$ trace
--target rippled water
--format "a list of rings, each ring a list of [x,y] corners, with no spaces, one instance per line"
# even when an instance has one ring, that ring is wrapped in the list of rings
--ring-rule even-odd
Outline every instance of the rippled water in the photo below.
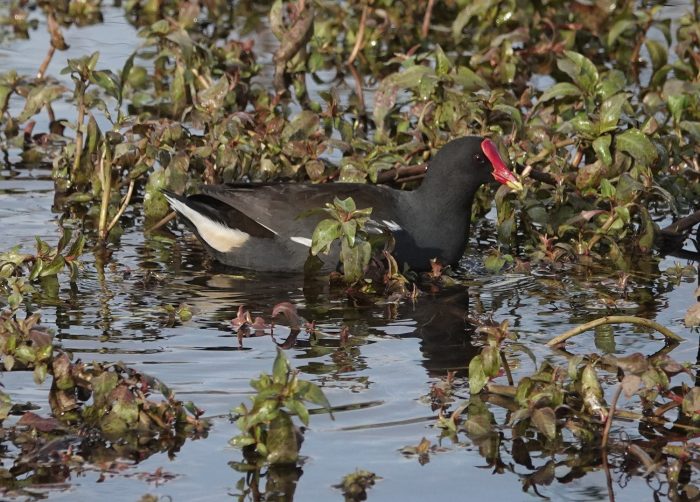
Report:
[[[315,340],[303,334],[286,354],[304,377],[321,385],[335,410],[335,420],[324,414],[313,415],[301,452],[305,459],[295,490],[297,500],[336,500],[342,495],[331,486],[358,467],[372,471],[383,478],[370,491],[370,500],[480,499],[522,500],[539,498],[521,489],[526,468],[511,463],[513,470],[494,475],[474,444],[462,434],[458,445],[446,440],[425,466],[398,451],[427,437],[434,445],[440,442],[434,414],[425,398],[433,384],[449,370],[462,370],[458,379],[459,397],[469,397],[463,369],[482,344],[464,322],[465,315],[492,315],[498,322],[506,320],[539,360],[562,360],[544,345],[547,340],[571,327],[608,313],[629,313],[656,320],[687,339],[670,354],[678,361],[697,361],[698,335],[682,325],[685,312],[694,301],[695,279],[675,281],[657,273],[683,261],[663,257],[631,275],[626,295],[617,287],[617,270],[569,266],[555,271],[537,270],[530,274],[489,274],[482,268],[480,254],[488,243],[474,239],[472,249],[463,260],[462,278],[468,285],[440,298],[425,297],[397,306],[357,307],[317,285],[305,285],[301,276],[237,275],[210,262],[189,234],[143,236],[139,213],[126,212],[132,224],[111,248],[112,258],[101,268],[90,253],[76,287],[62,281],[57,297],[47,298],[41,310],[43,324],[54,327],[61,345],[82,360],[123,361],[168,383],[182,400],[193,400],[214,422],[207,438],[186,442],[178,452],[156,454],[98,483],[99,473],[91,471],[69,478],[65,485],[46,488],[52,499],[79,500],[102,496],[134,501],[147,492],[178,500],[220,500],[238,492],[237,483],[245,476],[228,465],[242,456],[227,441],[238,432],[227,416],[231,408],[250,396],[249,380],[271,370],[277,343],[283,343],[289,331],[280,325],[275,337],[245,338],[242,351],[229,323],[241,305],[268,319],[274,303],[292,301],[307,320],[314,320],[324,334]],[[5,167],[0,172],[0,222],[3,250],[17,243],[31,250],[35,234],[54,244],[58,238],[57,214],[52,213],[53,189],[49,170]],[[99,46],[102,66],[120,66],[139,41],[118,10],[106,9],[105,25],[67,30],[72,49],[61,58],[79,56]],[[555,500],[600,500],[608,498],[604,472],[599,470],[566,484],[555,481],[538,491]],[[15,42],[0,49],[0,66],[32,74],[49,41],[40,29],[29,42]],[[615,326],[614,353],[653,353],[663,346],[660,335],[628,326]],[[29,401],[43,406],[39,413],[48,414],[47,385],[36,387],[29,373],[3,373],[2,383],[15,402]],[[638,476],[615,484],[617,500],[647,500],[652,495],[644,479]],[[611,346],[603,331],[578,337],[570,349],[584,353]],[[168,327],[163,305],[190,304],[194,314],[192,320]],[[161,469],[176,477],[157,486],[136,475]],[[339,348],[338,332],[347,325],[352,335],[350,348]],[[532,362],[523,355],[516,371],[532,371]],[[612,431],[635,433],[634,424],[620,423]],[[57,57],[49,71],[56,74],[63,63]],[[492,235],[488,221],[476,234]],[[499,424],[506,412],[493,407]],[[565,476],[568,468],[557,468],[556,476]],[[550,458],[533,458],[538,467]],[[42,54],[30,61],[26,53]]]

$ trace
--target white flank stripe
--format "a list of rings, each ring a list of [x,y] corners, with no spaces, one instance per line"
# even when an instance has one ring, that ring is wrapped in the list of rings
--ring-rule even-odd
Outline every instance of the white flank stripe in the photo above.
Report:
[[[382,222],[389,230],[394,231],[398,231],[402,230],[402,227],[394,221],[392,220],[382,220]]]
[[[197,212],[182,202],[166,195],[166,198],[173,209],[174,209],[190,220],[203,240],[214,249],[220,252],[229,252],[242,246],[251,237],[247,233],[239,230],[230,228]]]
[[[295,236],[290,238],[291,241],[305,246],[310,248],[312,245],[312,240],[308,238]]]

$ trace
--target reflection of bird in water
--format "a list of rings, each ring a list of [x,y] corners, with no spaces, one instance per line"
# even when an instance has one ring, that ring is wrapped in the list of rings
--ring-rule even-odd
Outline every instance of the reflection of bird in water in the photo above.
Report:
[[[274,323],[275,342],[283,349],[315,346],[322,352],[329,352],[346,344],[361,345],[367,342],[362,337],[375,333],[385,337],[387,325],[395,324],[413,331],[398,336],[420,338],[423,364],[431,375],[443,377],[448,370],[467,370],[470,359],[479,352],[471,343],[473,328],[467,321],[469,310],[469,297],[467,287],[456,286],[422,294],[413,301],[405,301],[392,308],[391,320],[387,320],[385,304],[375,304],[358,307],[349,304],[341,291],[339,299],[329,288],[327,280],[304,279],[298,275],[258,274],[252,279],[248,276],[216,274],[187,281],[190,288],[188,304],[201,314],[216,312],[209,325],[217,319],[222,330],[236,318],[239,305],[245,305],[253,317],[262,316],[266,324]],[[273,315],[274,307],[287,299],[296,306],[301,320],[290,321],[283,315]],[[314,322],[321,335],[312,341],[306,328],[306,321]],[[349,330],[350,339],[341,344],[341,331],[346,338]]]
[[[477,353],[477,349],[471,343],[471,339],[474,329],[467,321],[469,310],[469,297],[467,288],[461,286],[444,290],[434,294],[425,294],[418,297],[414,303],[407,302],[399,306],[398,313],[402,317],[414,319],[416,323],[416,330],[409,336],[415,336],[421,339],[421,350],[424,359],[423,364],[430,374],[434,376],[444,376],[447,370],[466,370],[470,361]]]

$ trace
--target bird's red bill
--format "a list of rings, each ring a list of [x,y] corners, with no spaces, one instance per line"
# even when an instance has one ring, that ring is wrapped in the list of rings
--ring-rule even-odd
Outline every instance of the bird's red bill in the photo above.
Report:
[[[495,144],[490,139],[484,139],[481,144],[482,150],[493,166],[493,177],[499,182],[503,184],[515,184],[519,183],[517,178],[515,176],[506,166],[501,157]]]

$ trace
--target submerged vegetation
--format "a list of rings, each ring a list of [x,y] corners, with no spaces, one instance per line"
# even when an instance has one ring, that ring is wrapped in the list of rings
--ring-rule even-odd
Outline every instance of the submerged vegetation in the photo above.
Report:
[[[44,59],[31,76],[6,68],[0,74],[0,145],[6,160],[22,159],[18,166],[50,165],[62,235],[54,248],[38,236],[35,255],[10,246],[0,256],[0,349],[4,371],[32,371],[37,384],[49,379],[50,418],[34,414],[33,407],[12,402],[11,388],[0,392],[0,420],[23,416],[6,429],[5,441],[23,449],[24,460],[3,473],[2,489],[11,494],[65,464],[76,473],[118,458],[145,458],[206,434],[210,424],[194,404],[180,402],[166,385],[124,364],[75,361],[40,324],[36,310],[57,297],[59,281],[80,282],[81,261],[88,253],[102,275],[125,225],[137,225],[147,234],[172,239],[165,227],[173,218],[161,189],[190,194],[202,183],[287,181],[387,183],[409,189],[419,183],[431,155],[451,138],[474,133],[492,138],[522,177],[523,192],[496,191],[497,241],[483,259],[488,271],[560,270],[566,265],[613,266],[622,272],[614,289],[627,299],[627,275],[660,252],[679,252],[698,218],[700,164],[700,3],[671,14],[656,2],[480,0],[325,2],[321,1],[131,0],[113,2],[138,33],[140,44],[117,68],[105,68],[98,51],[68,60],[67,67],[53,71],[56,54],[72,45],[66,29],[103,22],[101,0],[11,0],[0,7],[0,43],[11,43],[47,29],[51,41]],[[553,340],[554,356],[538,364],[530,348],[503,324],[482,320],[472,337],[480,342],[478,353],[431,389],[429,397],[441,435],[459,444],[466,434],[495,472],[514,471],[528,491],[553,482],[558,465],[570,467],[565,483],[595,469],[605,470],[610,498],[615,497],[611,472],[662,479],[665,486],[654,493],[677,501],[697,498],[700,397],[691,364],[679,364],[668,356],[678,335],[661,326],[668,345],[652,356],[614,355],[601,344],[601,354],[571,355],[560,340]],[[238,487],[243,497],[259,499],[261,472],[267,467],[269,493],[293,493],[303,433],[293,417],[307,427],[311,416],[304,402],[332,410],[319,385],[302,379],[279,348],[272,373],[253,381],[252,405],[233,408],[239,433],[231,443],[243,447],[244,461],[231,463],[248,476]],[[312,256],[340,241],[344,275],[340,293],[355,305],[386,304],[387,308],[466,287],[438,262],[422,277],[396,266],[390,241],[375,241],[365,227],[372,208],[358,208],[352,199],[336,200],[317,210],[325,216],[313,234]],[[284,313],[292,333],[279,347],[293,348],[303,327],[311,346],[322,347],[323,333],[299,318],[292,304],[279,304],[272,314]],[[241,348],[246,337],[274,334],[274,327],[242,309],[232,322]],[[339,485],[348,500],[362,500],[378,476],[358,469]],[[444,450],[424,440],[401,451],[424,462]],[[163,307],[168,327],[191,319],[194,312],[186,304]],[[630,440],[610,430],[615,419],[637,422],[639,436]],[[339,361],[353,350],[346,325],[340,331]],[[489,208],[492,195],[484,188],[474,207],[475,219]],[[259,34],[271,32],[278,41],[274,55],[266,54]],[[687,269],[666,270],[668,284],[687,276]],[[621,394],[636,404],[637,412],[616,407]],[[524,353],[534,360],[530,373],[517,364]],[[465,377],[468,372],[469,398],[463,401]],[[609,298],[604,308],[615,310],[617,298]],[[687,325],[698,325],[697,316],[689,312]],[[144,285],[159,281],[146,275]]]

